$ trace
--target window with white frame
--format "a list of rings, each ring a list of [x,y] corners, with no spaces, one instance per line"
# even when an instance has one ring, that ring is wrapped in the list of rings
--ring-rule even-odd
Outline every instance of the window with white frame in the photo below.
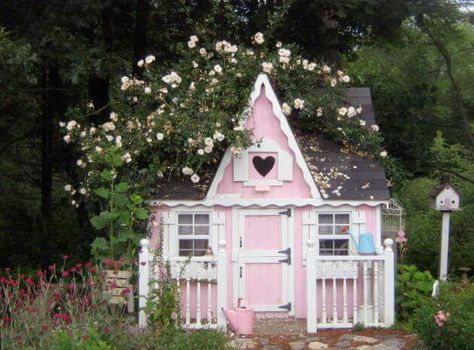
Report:
[[[178,240],[179,256],[204,256],[209,246],[210,228],[210,215],[206,213],[180,213],[178,216]]]
[[[349,233],[350,225],[350,213],[320,213],[318,216],[318,228],[319,250],[319,255],[349,255],[349,247],[350,237]]]

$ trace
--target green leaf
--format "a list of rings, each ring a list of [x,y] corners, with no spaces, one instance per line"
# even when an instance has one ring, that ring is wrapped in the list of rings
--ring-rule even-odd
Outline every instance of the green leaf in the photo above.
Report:
[[[128,225],[130,224],[131,216],[129,212],[123,211],[119,213],[118,223],[122,225]]]
[[[91,245],[91,249],[93,254],[97,256],[98,255],[105,252],[109,249],[109,247],[108,243],[104,237],[97,237],[93,242]]]
[[[134,204],[139,205],[137,204],[141,204],[143,203],[143,199],[140,195],[136,194],[132,194],[130,197],[130,199]]]
[[[133,230],[126,228],[127,229],[122,229],[119,233],[117,237],[117,242],[125,242],[129,240],[133,240],[135,239],[137,235],[135,234]]]
[[[146,209],[142,208],[138,208],[135,213],[138,219],[142,220],[146,220],[148,217],[148,211]]]
[[[114,203],[118,208],[122,208],[126,206],[129,202],[128,196],[126,194],[120,193],[115,193],[113,197]]]
[[[116,213],[112,213],[107,211],[103,211],[105,212],[102,212],[97,216],[92,217],[90,220],[93,226],[98,230],[105,228],[108,225],[112,223],[117,219],[119,215]]]
[[[95,194],[102,198],[107,199],[109,198],[110,192],[109,190],[103,187],[101,187],[95,190],[94,191]]]
[[[115,191],[119,193],[126,193],[129,188],[129,187],[128,183],[124,182],[121,182],[114,187]]]
[[[106,181],[111,181],[113,179],[113,175],[111,170],[103,170],[100,174],[101,178]]]
[[[123,160],[120,154],[116,153],[112,155],[112,164],[117,167],[119,167],[123,164]]]

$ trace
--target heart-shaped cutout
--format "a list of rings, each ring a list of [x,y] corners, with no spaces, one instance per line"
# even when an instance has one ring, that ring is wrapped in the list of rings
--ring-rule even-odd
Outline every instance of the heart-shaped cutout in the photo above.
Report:
[[[252,160],[254,166],[257,171],[261,176],[265,177],[272,169],[275,163],[275,158],[272,156],[267,156],[264,160],[263,158],[259,156],[255,156]]]

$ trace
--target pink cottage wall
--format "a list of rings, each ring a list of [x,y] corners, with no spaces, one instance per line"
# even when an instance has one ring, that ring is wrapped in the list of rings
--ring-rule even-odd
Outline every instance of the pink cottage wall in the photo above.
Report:
[[[303,173],[297,165],[295,161],[295,155],[288,145],[288,137],[282,132],[279,119],[274,115],[272,103],[268,99],[265,94],[265,88],[262,86],[260,94],[255,102],[252,114],[247,121],[246,127],[253,130],[254,136],[258,139],[262,138],[274,140],[280,145],[281,149],[289,153],[293,156],[293,163],[294,175],[292,181],[285,181],[282,186],[272,186],[270,191],[266,192],[257,192],[253,186],[244,186],[242,182],[233,182],[233,159],[228,165],[224,172],[224,176],[217,189],[217,194],[239,194],[244,198],[311,198],[310,189],[303,177]],[[262,177],[252,168],[250,156],[249,159],[249,173],[250,179],[262,179]],[[272,170],[265,178],[272,179],[276,178],[277,160]],[[266,152],[252,152],[252,155],[259,155],[264,158],[269,154]]]

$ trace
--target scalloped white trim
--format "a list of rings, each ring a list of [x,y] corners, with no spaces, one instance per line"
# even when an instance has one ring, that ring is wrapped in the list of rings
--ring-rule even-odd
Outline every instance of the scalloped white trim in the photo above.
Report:
[[[250,96],[249,105],[253,107],[257,98],[259,97],[262,85],[264,86],[265,95],[272,104],[273,113],[280,120],[280,128],[287,138],[289,148],[293,151],[297,165],[299,166],[303,173],[303,178],[310,188],[312,198],[321,199],[321,197],[313,177],[310,172],[308,166],[296,141],[296,139],[291,129],[287,119],[283,113],[281,106],[270,82],[266,74],[261,73],[257,78],[254,85],[254,88]],[[218,184],[223,180],[225,170],[230,163],[232,155],[229,149],[227,149],[216,173],[206,196],[206,199],[215,198],[217,193]]]

